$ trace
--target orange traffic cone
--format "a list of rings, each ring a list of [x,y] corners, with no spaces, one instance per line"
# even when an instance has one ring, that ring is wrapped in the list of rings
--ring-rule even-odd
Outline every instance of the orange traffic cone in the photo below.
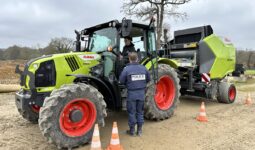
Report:
[[[251,105],[252,103],[251,94],[249,93],[248,92],[247,97],[245,101],[246,106],[247,105]]]
[[[111,139],[110,143],[107,148],[106,150],[123,150],[123,148],[120,144],[120,142],[118,132],[117,122],[113,122],[113,126]]]
[[[100,137],[99,131],[98,124],[95,124],[93,135],[91,145],[91,149],[89,150],[102,150],[101,146]]]
[[[201,103],[200,112],[196,119],[201,122],[207,122],[208,120],[206,116],[205,107],[205,106],[204,102]]]

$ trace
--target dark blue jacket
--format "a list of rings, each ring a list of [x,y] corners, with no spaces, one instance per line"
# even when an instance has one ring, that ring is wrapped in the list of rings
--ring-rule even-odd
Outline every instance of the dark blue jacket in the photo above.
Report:
[[[145,91],[147,83],[150,81],[150,75],[146,68],[138,63],[130,63],[124,68],[120,76],[120,83],[126,85],[126,86],[128,90],[128,95],[127,99],[130,100],[144,100],[145,98]]]

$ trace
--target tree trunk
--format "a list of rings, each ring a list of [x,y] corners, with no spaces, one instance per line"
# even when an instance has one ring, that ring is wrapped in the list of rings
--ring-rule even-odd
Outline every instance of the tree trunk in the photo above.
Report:
[[[163,33],[165,33],[163,35],[164,39],[164,43],[167,43],[168,39],[167,32],[168,34],[168,29],[164,28],[166,29],[163,29]]]
[[[164,15],[164,9],[165,5],[164,4],[164,0],[161,1],[160,10],[160,14],[158,22],[159,26],[157,26],[157,49],[160,49],[161,45],[160,47],[161,41],[160,41],[162,34],[163,21]]]
[[[247,65],[250,70],[251,65],[250,67],[251,61],[251,57],[253,53],[252,52],[251,50],[249,53]]]

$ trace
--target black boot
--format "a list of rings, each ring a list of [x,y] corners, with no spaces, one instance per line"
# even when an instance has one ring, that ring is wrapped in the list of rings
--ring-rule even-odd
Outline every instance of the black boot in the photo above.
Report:
[[[125,132],[131,136],[135,136],[135,128],[134,127],[130,127],[130,129]]]
[[[142,125],[138,125],[137,128],[137,134],[138,136],[142,136]]]

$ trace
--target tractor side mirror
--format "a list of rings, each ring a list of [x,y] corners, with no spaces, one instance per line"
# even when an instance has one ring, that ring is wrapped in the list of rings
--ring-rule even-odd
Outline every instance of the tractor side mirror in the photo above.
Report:
[[[121,33],[122,37],[124,37],[129,36],[132,29],[132,20],[130,19],[123,18],[122,22]]]

